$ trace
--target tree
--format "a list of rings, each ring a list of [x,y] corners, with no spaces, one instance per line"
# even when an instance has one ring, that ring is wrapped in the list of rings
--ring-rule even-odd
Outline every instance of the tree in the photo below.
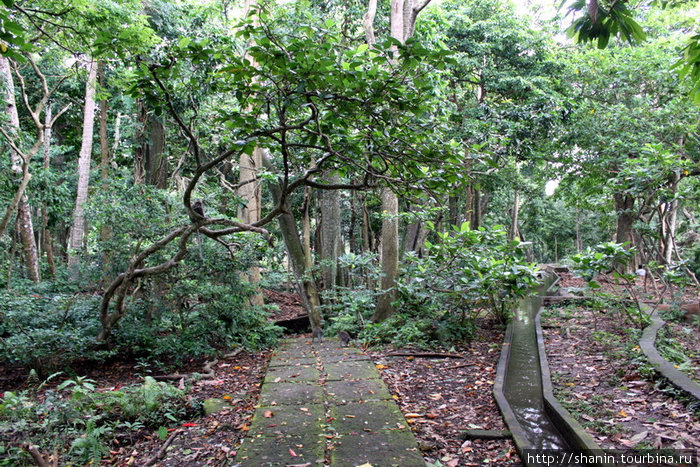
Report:
[[[608,51],[584,50],[574,56],[575,82],[581,96],[578,107],[573,115],[571,128],[566,139],[571,165],[569,181],[579,186],[590,196],[600,197],[602,191],[608,196],[617,218],[614,241],[637,247],[640,256],[628,268],[654,261],[663,264],[672,264],[678,256],[674,239],[677,228],[679,204],[682,200],[684,179],[700,172],[697,166],[697,132],[698,112],[683,98],[677,76],[667,69],[677,40],[661,37],[636,47],[613,47]]]
[[[573,38],[577,43],[583,43],[596,41],[598,48],[606,48],[611,37],[619,36],[631,44],[643,42],[646,38],[646,33],[633,17],[633,12],[624,1],[612,0],[576,0],[568,6],[568,13],[576,17],[567,31],[568,36]],[[673,68],[678,68],[681,77],[689,77],[691,81],[688,93],[691,100],[700,105],[700,34],[695,34],[687,39],[681,59],[676,62]],[[683,0],[652,0],[642,2],[634,8],[643,11],[647,6],[667,8],[683,7],[687,3]],[[567,2],[563,1],[561,7]]]
[[[399,235],[398,222],[399,206],[397,194],[389,187],[383,187],[381,192],[382,226],[380,243],[381,247],[381,256],[380,260],[382,267],[381,289],[382,293],[377,300],[376,310],[372,318],[372,322],[380,322],[386,319],[396,311],[393,303],[396,299],[397,295],[395,287],[399,269]],[[399,44],[404,45],[408,39],[412,37],[415,30],[415,24],[419,13],[429,4],[431,0],[391,0],[390,34]],[[369,44],[375,43],[372,21],[376,13],[376,4],[375,0],[370,0],[370,6],[367,14],[364,19],[364,25]]]
[[[95,94],[97,83],[97,64],[95,60],[91,60],[86,63],[88,73],[85,88],[84,108],[81,145],[78,163],[78,177],[76,201],[72,217],[72,224],[68,247],[68,266],[73,269],[77,268],[81,254],[86,229],[84,210],[87,199],[91,164],[95,109],[96,105]],[[72,273],[77,275],[77,270]]]
[[[37,284],[40,280],[40,273],[37,249],[34,237],[34,229],[28,199],[25,190],[30,178],[29,165],[32,155],[37,152],[43,139],[42,124],[38,123],[39,134],[37,141],[28,154],[23,153],[19,148],[16,136],[20,130],[20,125],[14,93],[14,84],[9,60],[0,55],[0,72],[5,83],[5,99],[6,111],[9,116],[11,131],[14,135],[3,130],[3,134],[10,143],[12,147],[11,151],[12,171],[22,178],[14,199],[6,212],[0,234],[6,225],[13,210],[17,209],[17,221],[24,248],[27,266],[30,278]]]
[[[134,255],[124,271],[105,290],[101,306],[102,331],[99,338],[104,341],[125,312],[125,300],[137,280],[175,268],[187,255],[189,238],[197,231],[223,245],[234,255],[236,244],[227,237],[243,232],[256,233],[271,238],[265,226],[277,218],[288,219],[290,195],[307,186],[317,189],[359,189],[371,186],[377,177],[420,176],[426,160],[445,160],[434,134],[432,87],[430,51],[408,47],[400,49],[400,60],[393,61],[397,52],[391,49],[395,42],[387,42],[371,50],[365,45],[357,47],[348,46],[333,25],[301,24],[291,33],[268,12],[263,9],[259,14],[259,26],[248,20],[238,31],[239,38],[255,45],[247,47],[250,58],[239,56],[227,36],[206,37],[199,40],[181,39],[169,46],[161,60],[140,67],[138,79],[130,89],[133,94],[168,113],[187,137],[190,150],[186,162],[189,180],[182,196],[183,207],[191,222],[178,226]],[[216,171],[235,163],[256,147],[269,151],[270,166],[257,174],[258,180],[268,180],[279,188],[279,193],[257,222],[247,223],[232,219],[227,211],[209,210],[204,217],[192,211],[192,194],[211,180],[219,180]],[[360,183],[327,184],[318,178],[326,171],[344,174]],[[195,94],[204,89],[211,93],[207,101],[182,96],[183,89]],[[175,106],[174,93],[196,106],[182,109]],[[194,123],[207,125],[208,131],[201,135],[192,127]],[[205,112],[195,105],[217,102]],[[375,150],[367,152],[368,143]]]

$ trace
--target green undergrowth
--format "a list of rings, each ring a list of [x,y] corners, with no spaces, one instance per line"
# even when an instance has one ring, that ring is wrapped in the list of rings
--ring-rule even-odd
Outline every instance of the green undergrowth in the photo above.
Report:
[[[34,369],[42,379],[57,371],[63,371],[73,374],[77,369],[118,359],[136,361],[144,365],[174,368],[193,360],[199,360],[240,347],[253,350],[274,346],[281,333],[280,329],[267,321],[268,307],[251,307],[246,302],[246,295],[230,285],[211,284],[191,279],[179,279],[172,282],[163,294],[150,293],[137,296],[127,302],[127,313],[114,331],[109,341],[101,343],[95,340],[102,326],[99,319],[100,295],[75,291],[59,291],[44,284],[0,292],[0,362],[23,370],[25,374]]]
[[[115,443],[128,444],[139,430],[145,430],[157,433],[162,439],[167,435],[168,429],[196,416],[202,411],[198,403],[188,398],[185,391],[147,376],[142,384],[109,390],[98,389],[93,380],[79,377],[64,381],[53,389],[43,390],[45,383],[36,388],[17,392],[6,391],[0,400],[0,466],[23,466],[34,465],[25,447],[32,444],[40,452],[57,452],[61,465],[98,463]]]
[[[693,349],[687,347],[679,340],[675,338],[674,334],[666,328],[662,328],[658,333],[655,345],[661,356],[673,364],[679,370],[685,373],[692,379],[699,383],[695,373],[700,355],[693,354]],[[693,327],[683,327],[679,330],[687,336],[678,336],[693,339],[697,339],[697,330]]]

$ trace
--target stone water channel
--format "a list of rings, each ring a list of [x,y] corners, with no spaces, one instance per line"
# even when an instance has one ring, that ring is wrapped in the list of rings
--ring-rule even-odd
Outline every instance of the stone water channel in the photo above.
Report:
[[[523,300],[515,311],[515,315],[508,328],[499,364],[494,392],[495,397],[515,442],[523,463],[528,466],[544,465],[534,460],[532,454],[555,449],[558,453],[575,452],[593,453],[600,448],[584,430],[560,405],[553,396],[548,365],[546,359],[539,320],[539,312],[542,307],[542,296],[548,293],[555,283],[555,275],[547,273],[544,277],[544,285],[539,288],[537,296]],[[578,466],[579,464],[564,461],[555,465],[568,466]]]

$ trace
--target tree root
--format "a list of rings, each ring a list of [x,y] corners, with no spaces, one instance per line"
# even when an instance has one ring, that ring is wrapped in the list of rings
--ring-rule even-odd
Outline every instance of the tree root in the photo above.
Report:
[[[180,434],[182,430],[178,429],[173,432],[166,440],[163,445],[158,451],[155,455],[148,459],[144,465],[145,467],[151,466],[157,462],[165,455],[166,451],[175,438]]]
[[[213,379],[215,376],[215,372],[213,368],[219,362],[218,358],[211,361],[205,361],[203,367],[203,373],[195,372],[186,374],[176,373],[168,375],[159,375],[152,377],[158,381],[175,381],[179,380],[188,381],[196,378],[201,379]],[[231,352],[222,356],[226,359],[235,357],[243,351],[243,348],[239,348]]]
[[[28,444],[23,446],[25,450],[27,450],[31,456],[35,464],[39,467],[58,467],[58,458],[56,450],[51,454],[47,454],[45,455],[40,452],[39,451],[36,446]]]
[[[400,351],[385,354],[389,357],[399,356],[408,357],[431,358],[449,358],[462,359],[465,357],[460,354],[447,353],[433,352],[418,352]]]

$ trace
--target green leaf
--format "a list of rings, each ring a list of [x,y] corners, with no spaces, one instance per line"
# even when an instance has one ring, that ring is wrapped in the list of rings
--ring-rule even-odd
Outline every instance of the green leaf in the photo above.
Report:
[[[158,436],[161,441],[165,441],[166,440],[168,436],[168,432],[166,427],[162,426],[161,425],[158,429]]]

